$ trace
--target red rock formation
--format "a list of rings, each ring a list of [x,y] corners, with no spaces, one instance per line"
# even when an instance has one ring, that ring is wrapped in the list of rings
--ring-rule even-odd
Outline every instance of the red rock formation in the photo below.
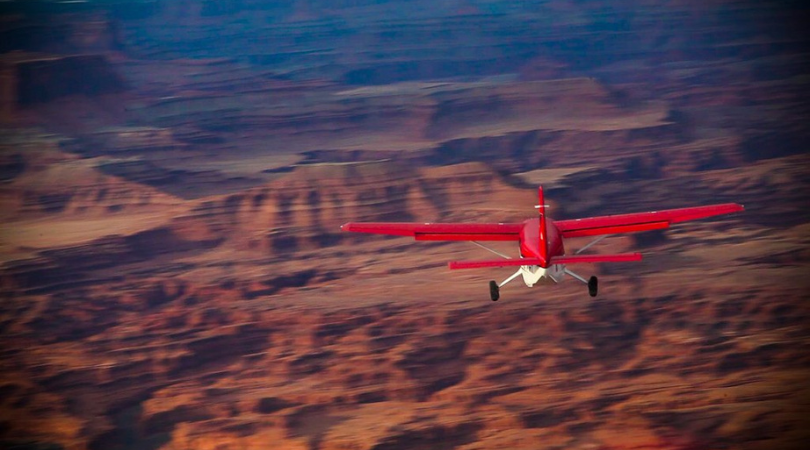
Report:
[[[397,30],[375,17],[400,3],[339,2],[316,14],[329,20],[291,22],[291,5],[245,2],[186,2],[182,12],[171,2],[120,23],[125,52],[107,60],[132,88],[118,114],[102,98],[66,96],[22,111],[24,121],[49,131],[8,130],[0,146],[0,258],[0,445],[49,445],[73,449],[157,448],[170,449],[240,448],[365,449],[432,448],[606,448],[801,448],[807,442],[808,308],[807,303],[808,219],[803,90],[796,36],[757,42],[730,17],[766,25],[779,16],[763,5],[729,5],[721,18],[711,5],[673,2],[670,11],[647,5],[551,2],[555,20],[519,5],[486,14],[453,15],[433,4],[412,18],[403,12]],[[665,233],[611,238],[601,244],[603,252],[644,251],[643,263],[582,267],[602,278],[601,296],[592,301],[575,282],[533,288],[509,284],[500,303],[486,300],[486,281],[509,272],[449,272],[445,261],[483,257],[472,245],[338,234],[338,226],[347,220],[517,221],[533,214],[536,183],[548,183],[552,217],[565,218],[726,201],[746,203],[746,214],[670,228]],[[541,82],[530,61],[556,60],[555,74],[595,76]],[[590,38],[611,27],[628,28],[596,42]],[[525,79],[507,74],[523,67]]]
[[[402,167],[402,163],[397,161],[301,165],[289,174],[270,184],[235,194],[205,199],[192,212],[191,217],[201,218],[211,228],[225,234],[240,247],[271,251],[320,248],[348,237],[339,233],[339,226],[350,220],[463,220],[474,220],[482,216],[481,208],[494,208],[499,202],[523,199],[530,203],[530,192],[521,192],[504,183],[502,178],[483,165],[470,163],[444,167],[423,169]],[[505,216],[515,216],[506,210]]]

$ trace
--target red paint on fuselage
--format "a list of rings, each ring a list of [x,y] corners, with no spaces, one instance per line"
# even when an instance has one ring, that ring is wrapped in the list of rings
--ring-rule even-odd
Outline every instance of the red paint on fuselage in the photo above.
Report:
[[[543,221],[541,217],[525,220],[524,225],[520,233],[520,253],[523,258],[539,258],[542,262],[541,267],[547,268],[549,265],[548,261],[554,256],[564,255],[565,252],[563,242],[562,235],[552,220],[548,219]],[[545,224],[545,230],[542,229]]]
[[[540,241],[539,218],[534,218],[523,221],[523,228],[521,229],[519,241],[520,245],[520,253],[522,258],[537,258],[544,259],[541,255],[540,246],[539,248]]]
[[[548,219],[547,222],[547,245],[549,258],[556,256],[560,256],[565,254],[565,252],[562,234],[552,220]]]

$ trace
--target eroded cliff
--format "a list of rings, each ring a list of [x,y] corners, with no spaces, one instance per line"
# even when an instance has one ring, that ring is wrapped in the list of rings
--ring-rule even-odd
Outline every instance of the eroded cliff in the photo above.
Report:
[[[770,5],[677,2],[655,7],[631,2],[551,2],[535,4],[400,2],[277,3],[186,1],[123,5],[105,15],[41,16],[11,16],[2,36],[13,36],[22,50],[101,54],[127,87],[122,93],[80,92],[16,105],[0,146],[0,290],[0,444],[81,449],[298,448],[302,449],[667,448],[804,448],[807,436],[808,317],[808,166],[801,44],[783,10]],[[545,185],[551,218],[561,219],[731,201],[745,203],[745,214],[675,226],[664,232],[612,237],[599,245],[603,252],[643,251],[643,263],[583,266],[578,271],[601,275],[600,296],[592,300],[575,281],[530,289],[510,283],[499,303],[488,302],[485,283],[510,271],[447,271],[446,260],[484,258],[476,246],[339,233],[346,220],[517,222],[533,215],[537,184]],[[567,241],[569,253],[588,242]]]

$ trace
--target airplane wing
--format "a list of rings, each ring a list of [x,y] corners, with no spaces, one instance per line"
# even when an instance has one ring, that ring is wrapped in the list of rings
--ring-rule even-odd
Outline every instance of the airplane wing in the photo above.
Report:
[[[554,221],[555,225],[565,238],[636,232],[667,228],[670,224],[736,212],[744,210],[744,206],[734,203],[713,205],[629,214],[605,216],[568,220]]]
[[[436,241],[518,241],[523,227],[523,223],[492,223],[470,224],[434,223],[385,223],[365,222],[363,223],[346,223],[340,228],[344,231],[413,237],[417,240]]]

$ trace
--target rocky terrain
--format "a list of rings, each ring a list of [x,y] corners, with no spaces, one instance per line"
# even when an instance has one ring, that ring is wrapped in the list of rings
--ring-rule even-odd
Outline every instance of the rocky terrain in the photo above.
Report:
[[[0,445],[5,448],[44,449],[460,449],[803,449],[810,437],[810,307],[807,300],[810,236],[808,152],[804,10],[776,2],[609,1],[293,2],[177,0],[4,7],[0,35],[0,222]],[[537,184],[545,185],[552,217],[561,219],[732,201],[746,204],[746,213],[675,226],[669,230],[608,238],[598,252],[642,251],[642,263],[584,265],[579,272],[600,275],[600,295],[593,299],[574,280],[553,286],[508,285],[498,303],[488,301],[486,282],[507,277],[510,270],[450,272],[448,260],[483,258],[472,245],[342,234],[338,226],[347,221],[518,221],[532,216]]]

